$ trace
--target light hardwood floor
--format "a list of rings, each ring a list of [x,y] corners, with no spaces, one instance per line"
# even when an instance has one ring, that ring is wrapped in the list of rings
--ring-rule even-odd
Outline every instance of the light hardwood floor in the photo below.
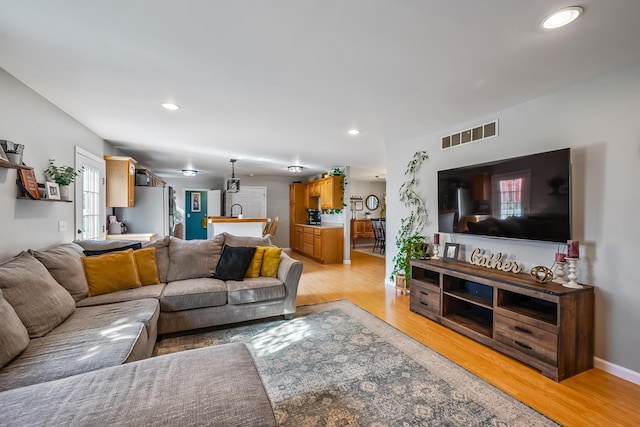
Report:
[[[305,305],[341,299],[347,299],[470,371],[561,424],[569,426],[640,426],[640,386],[621,379],[597,369],[593,369],[558,383],[548,379],[535,370],[410,311],[408,295],[402,295],[393,288],[384,285],[385,273],[384,259],[351,250],[352,265],[339,264],[323,265],[295,252],[291,256],[304,262],[304,267],[297,298],[297,305]]]

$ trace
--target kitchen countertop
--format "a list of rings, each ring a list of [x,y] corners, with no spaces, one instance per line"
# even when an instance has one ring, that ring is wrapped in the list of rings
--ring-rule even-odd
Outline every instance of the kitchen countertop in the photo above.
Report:
[[[209,216],[207,218],[209,222],[214,223],[226,223],[259,222],[269,222],[269,218],[254,218],[256,217],[246,218],[229,217],[223,216]]]
[[[343,224],[337,223],[327,223],[319,225],[311,225],[299,223],[300,224],[294,224],[297,225],[302,226],[310,228],[322,229],[337,228],[344,228]]]
[[[106,236],[106,240],[122,240],[143,241],[152,241],[156,240],[156,233],[124,233],[122,234],[110,234]]]

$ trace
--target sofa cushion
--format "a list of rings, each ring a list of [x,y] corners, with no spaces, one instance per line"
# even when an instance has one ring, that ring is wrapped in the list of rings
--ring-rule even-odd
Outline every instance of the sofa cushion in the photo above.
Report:
[[[8,363],[25,349],[29,343],[29,335],[27,330],[11,305],[4,299],[0,289],[0,369]]]
[[[83,307],[107,304],[151,298],[158,300],[160,300],[165,284],[160,284],[156,285],[151,285],[109,293],[83,299],[76,303],[76,307]]]
[[[91,256],[87,256],[82,259],[89,288],[89,296],[94,296],[131,288],[136,288],[141,286],[140,280],[138,274],[134,255],[132,249],[127,249],[122,251],[107,253],[101,255]]]
[[[152,346],[145,354],[137,348],[141,345],[148,346],[149,336],[148,329],[153,328],[154,333],[160,306],[156,300],[140,300],[94,307],[78,308],[72,316],[44,337],[31,340],[28,347],[17,357],[0,371],[0,391],[36,384],[137,360],[134,355],[138,357],[150,357]]]
[[[189,279],[211,277],[215,270],[222,252],[224,237],[223,235],[218,235],[209,240],[191,240],[171,239],[169,247],[169,267],[167,281],[170,282]]]
[[[153,247],[156,248],[156,267],[157,265],[159,279],[161,283],[167,283],[167,276],[169,265],[169,248],[170,242],[172,238],[170,236],[166,236],[162,239],[143,243],[143,248]]]
[[[171,282],[167,284],[160,299],[161,305],[161,310],[165,312],[172,312],[207,307],[221,306],[227,303],[227,289],[225,283],[220,280],[209,278],[197,278]]]
[[[272,246],[270,235],[267,235],[263,237],[243,236],[237,236],[230,234],[226,232],[220,233],[224,238],[224,244],[227,245],[236,247],[243,246],[251,246],[255,247],[260,246]]]
[[[0,288],[3,292],[4,297],[11,305],[28,331],[31,338],[39,337],[45,335],[72,314],[75,309],[75,301],[67,291],[55,281],[44,265],[33,256],[25,251],[17,256],[0,264]]]
[[[270,401],[251,356],[244,344],[234,343],[175,353],[51,382],[13,390],[0,394],[0,404],[3,424],[17,426],[47,425],[64,426],[94,425],[105,426],[161,426],[174,425],[259,426],[266,427],[278,425]]]
[[[93,250],[85,249],[83,253],[87,256],[93,256],[106,254],[114,252],[125,251],[129,249],[136,250],[142,247],[142,242],[134,242],[136,243],[131,243],[127,245],[100,249]]]
[[[156,248],[152,247],[136,250],[134,252],[135,262],[139,279],[142,286],[154,285],[160,283],[156,261]]]
[[[86,298],[88,294],[88,286],[81,259],[84,255],[82,247],[74,243],[62,244],[43,251],[29,251],[33,255],[42,263],[43,263],[55,280],[69,292],[75,301]]]
[[[285,286],[279,279],[268,277],[260,277],[256,278],[246,278],[242,281],[235,281],[231,280],[226,282],[228,295],[227,298],[229,304],[236,305],[275,300],[284,298],[286,294]]]
[[[244,277],[251,278],[256,278],[260,276],[260,273],[265,251],[267,247],[263,246],[257,246],[248,269]]]
[[[232,247],[225,244],[222,254],[215,271],[213,278],[225,281],[228,280],[243,280],[248,268],[252,261],[252,258],[256,250],[256,247]]]
[[[83,248],[83,250],[97,251],[107,249],[117,248],[121,248],[136,244],[136,243],[140,244],[141,243],[136,241],[130,240],[77,240],[72,243],[77,244]]]
[[[275,247],[265,247],[265,253],[261,267],[260,276],[269,277],[277,277],[278,269],[280,262],[280,256],[283,248]]]

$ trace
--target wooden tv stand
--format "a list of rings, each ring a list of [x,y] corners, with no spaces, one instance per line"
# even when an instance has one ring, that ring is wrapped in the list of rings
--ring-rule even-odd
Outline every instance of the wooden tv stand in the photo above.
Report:
[[[506,273],[465,263],[440,260],[411,260],[410,310],[437,322],[541,371],[543,375],[558,381],[562,380],[593,367],[594,349],[594,287],[585,285],[582,289],[567,288],[555,283],[538,284],[527,274]]]

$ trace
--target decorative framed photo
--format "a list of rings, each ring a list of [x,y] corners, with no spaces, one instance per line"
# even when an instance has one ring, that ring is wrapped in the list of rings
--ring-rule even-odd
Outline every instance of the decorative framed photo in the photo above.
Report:
[[[192,192],[191,195],[191,212],[201,212],[201,193],[199,192]]]
[[[443,259],[449,261],[458,261],[458,257],[460,246],[460,244],[452,243],[446,243],[445,246],[444,250]]]
[[[362,211],[364,205],[362,200],[357,200],[355,201],[354,202],[354,210],[357,211]]]
[[[58,184],[53,182],[47,182],[45,183],[46,191],[46,196],[48,199],[55,200],[59,200],[61,199],[60,194],[60,189]]]
[[[20,184],[21,188],[27,197],[31,199],[40,199],[40,194],[34,170],[32,169],[20,169],[18,174],[20,179]]]

